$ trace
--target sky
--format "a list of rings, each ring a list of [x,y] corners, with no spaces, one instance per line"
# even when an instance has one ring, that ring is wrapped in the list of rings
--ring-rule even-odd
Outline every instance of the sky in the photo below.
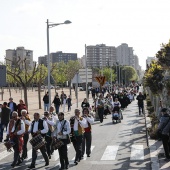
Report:
[[[127,43],[129,47],[133,47],[134,52],[139,58],[139,64],[145,69],[146,58],[154,56],[160,48],[162,43],[168,43],[170,36],[170,0],[0,0],[0,14],[1,18],[0,35],[0,61],[3,61],[5,56],[5,50],[10,49],[15,49],[20,46],[24,46],[26,49],[33,50],[33,57],[36,62],[39,56],[43,56],[47,54],[47,19],[49,19],[50,23],[62,23],[66,20],[69,20],[73,23],[66,25],[60,25],[49,29],[50,52],[63,51],[63,53],[77,53],[80,59],[85,53],[85,44],[88,45],[105,44],[108,46],[118,46],[122,43]]]

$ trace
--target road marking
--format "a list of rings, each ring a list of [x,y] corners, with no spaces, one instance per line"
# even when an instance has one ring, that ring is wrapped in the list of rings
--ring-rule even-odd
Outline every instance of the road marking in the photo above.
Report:
[[[86,160],[87,159],[87,155],[85,153],[83,160]],[[95,146],[91,146],[91,152],[92,152]]]
[[[144,150],[143,145],[132,145],[131,148],[131,156],[130,160],[144,160]]]
[[[55,150],[52,156],[53,156],[54,160],[56,161],[59,157],[59,155],[58,150]],[[70,147],[70,145],[68,145],[67,148],[68,150]]]
[[[0,160],[4,159],[5,158],[13,153],[14,155],[14,152],[9,152],[5,150],[6,151],[0,152]]]
[[[84,155],[84,159],[82,160],[86,160],[87,159],[87,155]],[[91,153],[92,151],[93,150],[95,146],[91,146]],[[72,157],[74,158],[70,161],[74,161],[75,159],[75,157]],[[86,148],[85,149],[86,151]]]
[[[28,160],[27,161],[32,158],[32,149],[30,149],[27,153],[27,159],[24,160]]]
[[[102,160],[115,160],[119,146],[117,145],[113,145],[115,146],[107,146],[103,155],[101,159]]]

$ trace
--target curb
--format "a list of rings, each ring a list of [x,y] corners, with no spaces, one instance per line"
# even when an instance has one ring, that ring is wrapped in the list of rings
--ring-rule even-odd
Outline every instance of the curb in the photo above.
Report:
[[[155,145],[156,141],[155,140],[151,140],[149,136],[147,135],[148,148],[150,152],[151,166],[152,170],[160,170],[159,166],[160,168],[158,156],[158,152],[156,144]],[[146,116],[147,114],[148,116],[148,112],[149,111],[145,110],[145,115],[146,125],[146,132],[148,128],[151,127],[151,123],[150,118]]]

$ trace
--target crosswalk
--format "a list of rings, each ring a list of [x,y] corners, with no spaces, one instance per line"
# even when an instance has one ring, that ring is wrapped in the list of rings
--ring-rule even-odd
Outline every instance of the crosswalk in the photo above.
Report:
[[[117,155],[119,151],[120,146],[118,145],[108,145],[110,146],[106,146],[106,147],[101,155],[101,156],[100,160],[95,160],[98,161],[112,161],[116,160]],[[130,150],[131,150],[131,154],[129,154],[130,158],[131,161],[135,161],[140,160],[138,161],[144,160],[144,146],[139,144],[134,144],[136,145],[131,145]],[[0,161],[2,160],[4,162],[3,160],[7,160],[5,159],[9,157],[9,156],[13,156],[13,152],[7,152],[6,150],[0,153]],[[25,164],[29,164],[31,162],[32,156],[32,150],[31,148],[28,152],[28,156],[26,160],[25,158]],[[52,161],[59,161],[59,155],[57,150],[53,152]],[[91,151],[93,156],[93,152],[95,148],[96,148],[101,146],[91,146]],[[74,149],[72,145],[68,145],[68,155],[69,153],[70,148]],[[74,156],[69,163],[73,163],[75,158]],[[42,162],[45,160],[41,159],[37,160],[38,162]],[[88,156],[84,155],[84,159],[82,160],[86,160]],[[40,151],[38,154],[39,155],[41,155]],[[9,163],[9,158],[8,161]],[[58,165],[57,163],[56,166]],[[95,152],[94,153],[95,155]],[[11,161],[12,163],[12,160]]]

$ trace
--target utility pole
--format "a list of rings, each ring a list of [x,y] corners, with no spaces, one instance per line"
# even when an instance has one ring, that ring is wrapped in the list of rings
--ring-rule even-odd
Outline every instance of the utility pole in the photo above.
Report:
[[[86,97],[88,100],[88,79],[87,75],[88,73],[87,68],[88,70],[87,65],[87,54],[86,43],[85,46],[85,60],[86,74]]]

